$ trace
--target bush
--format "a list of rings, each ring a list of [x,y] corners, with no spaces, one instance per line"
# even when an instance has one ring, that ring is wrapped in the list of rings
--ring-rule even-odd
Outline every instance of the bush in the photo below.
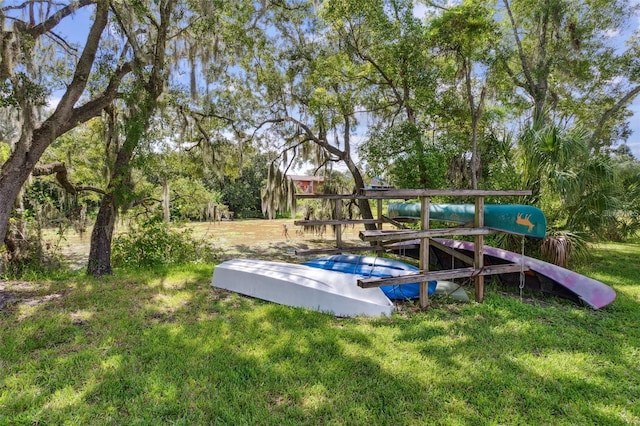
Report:
[[[588,260],[590,254],[589,253],[588,241],[584,235],[568,231],[555,230],[551,230],[547,233],[547,237],[543,241],[540,248],[543,259],[562,267],[568,267],[570,261],[581,262]]]
[[[158,218],[146,222],[134,228],[126,235],[115,237],[112,247],[112,262],[115,267],[152,267],[164,265],[172,265],[203,261],[210,261],[213,256],[213,248],[203,240],[198,240],[194,238],[190,229],[186,229],[179,231],[171,228]]]

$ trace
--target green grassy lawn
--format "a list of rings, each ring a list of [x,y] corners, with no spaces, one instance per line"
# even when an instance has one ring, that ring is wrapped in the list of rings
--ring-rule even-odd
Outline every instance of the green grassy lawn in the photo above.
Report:
[[[602,244],[594,247],[594,261],[580,271],[613,286],[619,295],[614,303],[599,311],[540,296],[532,303],[523,303],[489,285],[485,303],[456,304],[435,300],[427,312],[405,309],[389,318],[338,319],[333,316],[280,306],[210,288],[213,266],[190,266],[161,271],[120,273],[100,281],[77,275],[54,281],[5,283],[5,307],[0,312],[0,424],[401,424],[528,424],[607,425],[640,424],[640,244]]]

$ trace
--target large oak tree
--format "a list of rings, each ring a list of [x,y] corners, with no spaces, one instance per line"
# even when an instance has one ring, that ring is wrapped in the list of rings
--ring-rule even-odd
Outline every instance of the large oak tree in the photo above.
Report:
[[[4,241],[15,200],[46,149],[59,136],[94,117],[99,116],[115,97],[122,78],[132,70],[131,63],[99,57],[98,52],[104,41],[104,32],[109,20],[109,2],[105,0],[78,0],[62,6],[56,2],[26,2],[17,7],[5,6],[0,17],[4,23],[1,35],[1,47],[0,81],[2,92],[3,107],[14,110],[19,118],[18,137],[13,141],[10,155],[0,168],[0,240]],[[68,79],[63,79],[63,89],[61,97],[54,110],[43,117],[43,107],[51,94],[45,84],[50,81],[42,56],[50,47],[54,42],[54,60],[64,60],[71,64],[73,70]],[[79,54],[75,54],[75,48],[68,42],[58,36],[55,31],[62,20],[70,17],[80,8],[91,8],[95,11],[85,43],[79,47]],[[89,81],[95,81],[95,90],[88,91]],[[100,67],[95,63],[100,59]]]

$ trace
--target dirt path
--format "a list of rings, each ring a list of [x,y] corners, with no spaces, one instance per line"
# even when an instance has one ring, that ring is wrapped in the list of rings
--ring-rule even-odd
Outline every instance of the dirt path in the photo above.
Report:
[[[210,238],[214,246],[220,249],[221,260],[236,257],[253,257],[274,260],[281,260],[294,262],[301,261],[301,257],[295,255],[296,250],[303,250],[323,248],[330,248],[335,246],[335,237],[330,228],[322,235],[315,235],[310,232],[304,233],[301,228],[293,225],[293,220],[255,220],[223,222],[212,224],[193,224],[194,234]],[[343,241],[347,244],[362,244],[358,237],[360,229],[348,228],[343,231]]]

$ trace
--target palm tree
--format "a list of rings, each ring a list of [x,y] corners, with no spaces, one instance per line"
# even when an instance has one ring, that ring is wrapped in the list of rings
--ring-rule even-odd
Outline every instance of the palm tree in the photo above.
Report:
[[[609,157],[589,150],[587,133],[578,129],[562,130],[556,126],[551,125],[539,128],[531,127],[524,129],[517,142],[518,167],[521,174],[523,187],[532,190],[532,195],[524,201],[542,208],[549,219],[550,227],[547,239],[542,245],[547,248],[584,247],[581,235],[600,235],[601,231],[611,227],[611,216],[608,212],[615,210],[618,203],[615,190],[613,169]],[[551,259],[565,259],[570,254],[556,253],[548,253]],[[575,240],[574,244],[556,243],[556,238],[566,242],[567,238]]]

